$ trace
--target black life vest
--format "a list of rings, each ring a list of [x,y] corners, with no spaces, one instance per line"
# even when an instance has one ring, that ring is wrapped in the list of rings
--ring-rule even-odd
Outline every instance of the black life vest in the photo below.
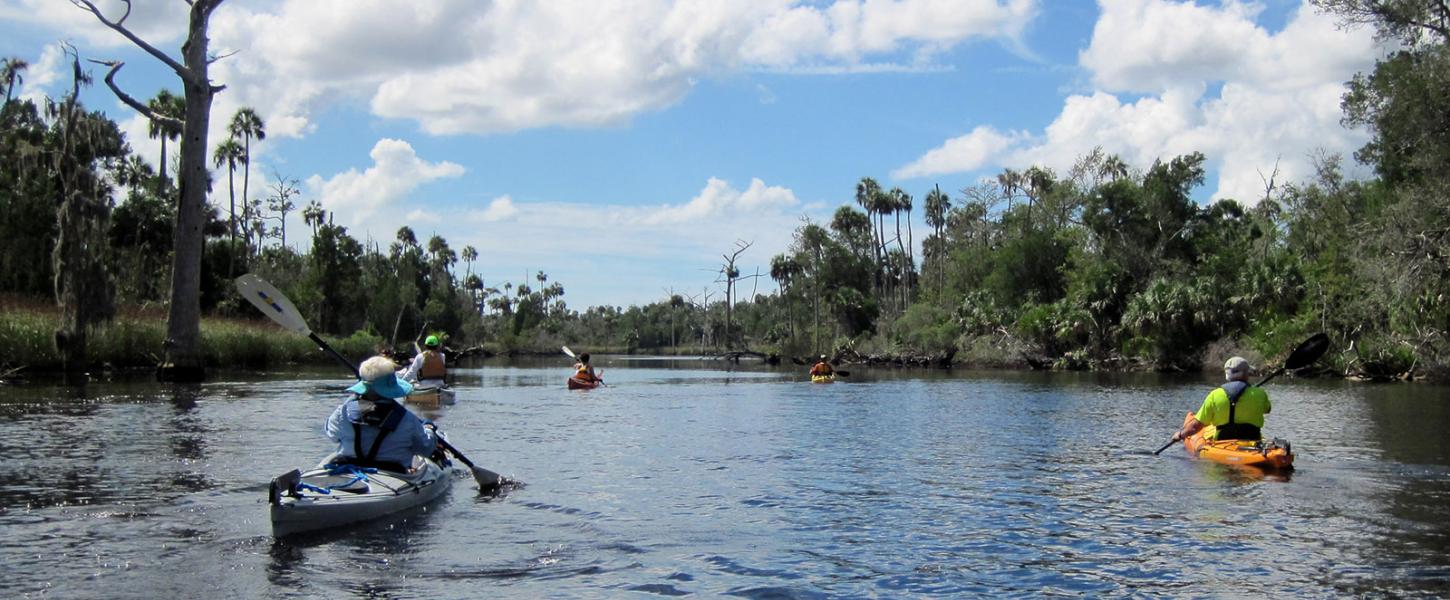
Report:
[[[1235,423],[1235,411],[1237,402],[1250,386],[1247,382],[1237,381],[1225,383],[1221,388],[1228,397],[1230,403],[1228,422],[1216,427],[1218,440],[1261,440],[1261,430],[1258,426],[1246,423]]]
[[[354,398],[359,401],[366,400],[374,401],[374,409],[361,412],[360,421],[352,421],[354,436],[354,456],[350,462],[360,466],[377,468],[404,473],[409,470],[406,466],[388,461],[378,461],[376,457],[384,439],[397,428],[407,411],[394,400],[378,396],[370,390],[363,395]],[[362,447],[362,433],[364,425],[377,428],[378,432],[368,451],[364,453]]]

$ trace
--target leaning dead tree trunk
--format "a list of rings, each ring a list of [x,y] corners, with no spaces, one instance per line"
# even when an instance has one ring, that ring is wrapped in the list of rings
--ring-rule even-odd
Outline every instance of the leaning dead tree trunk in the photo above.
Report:
[[[54,334],[55,346],[65,372],[78,372],[87,368],[87,334],[93,325],[110,320],[114,314],[114,287],[105,266],[108,207],[106,199],[109,193],[94,167],[94,119],[77,115],[79,87],[87,78],[81,71],[78,57],[71,56],[74,74],[72,91],[59,106],[60,151],[55,154],[54,168],[59,196],[57,215],[58,234],[53,254],[54,282],[56,298],[61,310],[60,323]]]
[[[208,74],[209,63],[207,29],[210,16],[222,0],[191,0],[188,36],[182,47],[183,61],[179,62],[131,32],[124,24],[131,11],[131,1],[123,0],[126,12],[116,20],[108,19],[91,0],[71,0],[78,6],[94,15],[101,23],[114,30],[172,69],[183,82],[186,110],[182,126],[180,191],[174,231],[171,291],[163,363],[158,369],[159,379],[174,381],[200,381],[204,376],[200,341],[200,277],[204,238],[203,229],[209,181],[206,159],[210,110],[214,95],[225,88],[211,84]],[[150,119],[174,124],[176,119],[154,113],[144,104],[122,91],[113,79],[124,63],[110,61],[105,81],[118,98]]]

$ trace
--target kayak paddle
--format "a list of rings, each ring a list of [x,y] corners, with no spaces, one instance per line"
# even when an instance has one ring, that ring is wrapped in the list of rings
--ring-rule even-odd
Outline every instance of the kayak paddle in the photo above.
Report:
[[[262,312],[283,327],[308,337],[342,364],[351,370],[355,377],[361,379],[358,369],[351,361],[340,355],[310,329],[298,310],[288,298],[268,282],[252,273],[248,273],[238,277],[235,281],[239,293]]]
[[[573,359],[577,359],[577,357],[573,351],[567,346],[562,346],[562,351],[568,356]]]
[[[253,274],[249,273],[238,277],[235,281],[238,291],[251,303],[277,323],[290,330],[306,335],[317,345],[344,365],[360,380],[360,374],[356,365],[341,355],[311,330],[293,303],[283,294],[268,282]],[[436,436],[437,443],[470,468],[474,477],[482,491],[495,488],[505,481],[501,475],[475,465],[441,436]]]
[[[1261,387],[1279,375],[1288,370],[1297,370],[1308,366],[1318,360],[1328,350],[1329,340],[1327,334],[1321,332],[1312,336],[1300,344],[1285,361],[1284,364],[1257,383],[1255,387]],[[1179,440],[1170,440],[1169,442],[1153,452],[1154,456],[1159,454]]]

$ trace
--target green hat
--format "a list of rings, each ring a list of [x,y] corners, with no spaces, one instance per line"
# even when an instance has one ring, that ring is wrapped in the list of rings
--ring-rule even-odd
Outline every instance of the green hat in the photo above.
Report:
[[[436,347],[440,345],[440,339],[435,335],[429,335],[425,340],[425,345],[429,347]]]

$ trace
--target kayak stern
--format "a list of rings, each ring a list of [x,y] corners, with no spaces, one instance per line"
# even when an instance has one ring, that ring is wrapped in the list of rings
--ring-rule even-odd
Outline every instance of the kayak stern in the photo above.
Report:
[[[1272,440],[1210,440],[1205,437],[1207,427],[1183,440],[1184,446],[1190,453],[1200,458],[1223,464],[1253,467],[1267,471],[1288,471],[1293,469],[1294,455],[1289,442],[1276,438]],[[1195,417],[1191,411],[1185,419],[1185,426]]]

